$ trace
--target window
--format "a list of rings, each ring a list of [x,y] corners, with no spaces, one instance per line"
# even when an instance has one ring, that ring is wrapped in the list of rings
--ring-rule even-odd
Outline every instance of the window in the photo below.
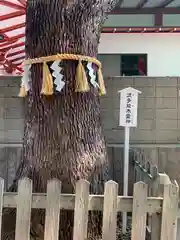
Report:
[[[121,57],[121,68],[120,66],[121,71],[121,75],[124,76],[147,76],[147,54],[122,54]]]
[[[102,68],[104,77],[124,76],[133,76],[146,75],[147,77],[147,54],[99,54],[98,57],[102,64]]]
[[[101,62],[102,64],[102,68],[104,77],[120,76],[121,74],[120,68],[121,56],[120,54],[100,54],[99,53],[98,58]]]

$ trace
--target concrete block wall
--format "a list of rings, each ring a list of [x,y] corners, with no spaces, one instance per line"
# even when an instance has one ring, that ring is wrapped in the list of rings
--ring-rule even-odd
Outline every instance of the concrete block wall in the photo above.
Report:
[[[19,91],[20,79],[19,77],[12,78],[6,77],[0,77],[0,143],[18,143],[22,142],[23,133],[24,125],[24,99],[19,98],[18,95]]]
[[[142,93],[139,98],[138,119],[138,124],[137,128],[131,128],[131,143],[180,143],[180,133],[179,129],[180,125],[180,98],[179,94],[180,86],[180,78],[171,78],[129,77],[115,77],[111,78],[105,79],[107,91],[107,95],[105,97],[101,97],[101,115],[104,132],[106,137],[107,143],[123,143],[124,135],[124,129],[118,126],[119,116],[119,97],[118,90],[122,89],[125,87],[131,86],[141,91]],[[24,123],[24,99],[19,98],[18,96],[20,81],[19,77],[12,78],[8,77],[0,77],[0,143],[18,143],[22,142]]]
[[[107,95],[101,98],[101,114],[103,126],[104,131],[106,139],[108,143],[123,143],[124,135],[124,129],[118,126],[119,116],[119,97],[118,90],[131,86],[141,91],[142,93],[139,97],[138,120],[138,124],[137,128],[131,128],[131,135],[130,139],[131,143],[175,143],[180,143],[180,133],[179,129],[180,125],[180,99],[179,95],[180,85],[180,78],[170,78],[166,77],[162,78],[139,77],[115,77],[113,78],[109,78],[104,81],[106,81]]]
[[[119,116],[119,99],[118,90],[131,86],[136,88],[142,92],[139,99],[138,124],[137,129],[131,129],[131,144],[153,144],[155,146],[147,149],[143,148],[146,159],[150,160],[152,165],[158,165],[160,171],[165,171],[173,178],[180,180],[178,176],[180,159],[179,158],[180,148],[170,148],[156,147],[156,144],[177,144],[179,147],[180,137],[180,101],[179,96],[180,82],[180,78],[159,78],[141,77],[137,78],[131,77],[115,77],[106,79],[107,96],[101,98],[101,114],[104,133],[108,144],[116,144],[123,143],[124,135],[124,129],[118,126]],[[19,161],[21,156],[21,148],[24,124],[24,99],[17,97],[19,91],[20,77],[0,77],[0,176],[8,179],[6,183],[7,187],[11,184]],[[112,175],[114,175],[115,180],[122,184],[122,166],[123,152],[121,148],[112,150],[108,150],[112,165]]]
[[[21,157],[21,148],[23,134],[24,124],[24,100],[18,97],[20,81],[20,77],[15,77],[13,78],[0,76],[0,177],[5,178],[5,189],[11,186]]]

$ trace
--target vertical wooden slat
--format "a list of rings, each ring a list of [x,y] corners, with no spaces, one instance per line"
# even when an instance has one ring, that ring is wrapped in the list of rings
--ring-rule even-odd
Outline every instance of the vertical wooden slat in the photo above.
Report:
[[[177,218],[177,232],[176,233],[177,240],[179,240],[180,239],[180,218],[179,217]],[[178,215],[179,216],[179,215]],[[173,239],[174,240],[174,239]]]
[[[177,233],[178,233],[177,228],[178,228],[177,224],[178,218],[176,218],[176,220],[174,224],[174,231],[173,235],[172,240],[175,240],[180,239],[176,237],[178,236]]]
[[[154,240],[158,240],[160,239],[161,225],[161,214],[155,213],[153,213],[151,217],[151,239]],[[164,184],[164,182],[161,183],[160,179],[158,176],[155,181],[154,179],[151,185],[151,196],[154,197],[162,197],[163,191],[162,193],[162,188],[159,186],[162,184]],[[156,167],[154,167],[150,169],[150,172],[152,176],[156,175],[152,173],[158,172],[157,171]]]
[[[16,221],[16,225],[15,240],[21,240],[19,239],[28,240],[30,239],[30,229],[31,211],[32,192],[32,182],[30,179],[26,178],[23,179],[18,182],[18,187],[17,206]]]
[[[61,186],[61,182],[58,180],[55,179],[48,181],[47,188],[47,203],[46,208],[45,227],[45,231],[44,240],[51,240],[49,239],[58,240],[59,238],[59,233],[60,215],[60,202]]]
[[[161,240],[172,240],[174,235],[174,227],[176,223],[178,210],[179,189],[176,185],[171,183],[172,184],[165,185],[164,188],[163,204],[162,215],[161,235]]]
[[[1,177],[0,180],[0,240],[1,240],[1,236],[2,222],[2,218],[3,204],[3,200],[4,186],[4,181]]]
[[[147,214],[146,210],[147,202],[147,186],[146,184],[142,182],[134,183],[133,205],[132,222],[132,228],[131,239],[134,240],[145,240],[146,230],[146,220]]]
[[[83,240],[87,239],[87,233],[88,217],[88,213],[89,195],[89,182],[88,182],[85,180],[79,180],[76,185],[76,191],[75,206],[74,221],[74,225],[73,240]]]
[[[116,236],[117,218],[117,203],[118,189],[118,185],[116,182],[112,181],[108,181],[105,185],[104,198],[103,217],[102,239],[103,240],[116,240]]]
[[[154,213],[156,214],[152,214],[151,221],[151,238],[154,240],[158,240],[160,239],[161,223],[161,215],[159,214]]]
[[[169,176],[166,174],[165,173],[163,174],[158,173],[158,176],[153,182],[152,185],[152,196],[155,197],[163,197],[164,191],[164,185],[170,184],[171,182]],[[162,215],[160,214],[154,213],[153,215],[152,213],[151,223],[152,221],[151,228],[151,238],[154,240],[158,240],[160,239],[161,229],[161,223]],[[157,167],[153,167],[151,174],[154,176],[156,176],[157,174]],[[153,173],[154,171],[154,175]]]

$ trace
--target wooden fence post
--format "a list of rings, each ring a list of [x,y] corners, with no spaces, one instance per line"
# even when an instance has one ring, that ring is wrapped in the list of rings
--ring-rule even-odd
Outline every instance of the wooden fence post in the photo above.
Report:
[[[164,174],[163,178],[160,178],[160,176],[157,171],[158,171],[155,166],[151,171],[154,178],[155,175],[155,179],[152,181],[151,190],[151,195],[154,197],[162,197],[163,195],[163,190],[161,184],[164,184],[166,176],[168,175]],[[150,219],[151,237],[151,239],[154,240],[160,240],[160,236],[161,222],[161,214],[159,213],[155,213],[150,217],[151,221]]]
[[[30,229],[31,211],[32,192],[32,181],[26,177],[18,182],[18,189],[17,204],[16,223],[15,240],[21,240],[19,239],[28,240],[30,239]]]
[[[89,196],[89,182],[88,182],[85,180],[79,180],[76,185],[76,195],[75,202],[74,221],[74,225],[73,240],[83,240],[87,239],[87,234],[88,218],[88,214]]]
[[[147,204],[147,191],[148,189],[146,184],[142,182],[134,183],[133,205],[132,222],[132,227],[131,240],[145,240],[146,232],[146,220],[147,214],[146,210]]]
[[[116,182],[112,181],[109,181],[105,183],[104,199],[103,216],[103,221],[102,236],[102,240],[116,240],[116,236],[117,218],[117,203],[118,189],[118,185]]]
[[[47,188],[47,199],[46,210],[45,223],[45,227],[44,240],[50,240],[48,239],[58,240],[59,238],[59,230],[60,212],[60,202],[61,186],[61,182],[58,180],[55,179],[53,180],[48,181]]]
[[[0,240],[1,240],[1,233],[2,219],[3,204],[3,200],[4,186],[4,181],[1,177],[0,179]]]
[[[161,240],[172,240],[176,239],[175,227],[176,225],[178,209],[179,193],[179,187],[176,185],[172,183],[171,183],[164,186],[163,206],[162,213],[162,217],[161,236]]]

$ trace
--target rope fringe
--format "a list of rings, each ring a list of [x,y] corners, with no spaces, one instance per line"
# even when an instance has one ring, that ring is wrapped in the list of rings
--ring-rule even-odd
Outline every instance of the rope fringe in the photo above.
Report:
[[[49,68],[47,64],[46,63],[45,61],[43,64],[43,80],[41,94],[48,95],[52,95],[53,93],[53,78],[49,70]]]
[[[75,91],[78,92],[86,92],[90,90],[86,74],[84,67],[81,60],[80,59],[76,70],[76,82]]]
[[[86,73],[85,69],[82,63],[82,61],[84,61],[90,63],[94,63],[98,68],[98,79],[100,95],[105,95],[106,91],[102,73],[102,67],[100,62],[95,58],[94,58],[87,56],[71,54],[58,54],[56,55],[48,56],[37,58],[32,59],[28,59],[24,61],[24,65],[30,65],[34,64],[43,63],[43,78],[42,85],[41,94],[48,95],[52,95],[54,92],[53,81],[53,77],[51,73],[47,64],[49,62],[54,62],[60,60],[73,60],[78,61],[78,65],[76,70],[75,83],[75,91],[78,92],[86,92],[90,90]],[[27,95],[27,93],[25,90],[24,85],[22,85],[20,91],[19,96],[23,97]],[[57,76],[54,77],[56,77],[56,81],[58,80]]]

